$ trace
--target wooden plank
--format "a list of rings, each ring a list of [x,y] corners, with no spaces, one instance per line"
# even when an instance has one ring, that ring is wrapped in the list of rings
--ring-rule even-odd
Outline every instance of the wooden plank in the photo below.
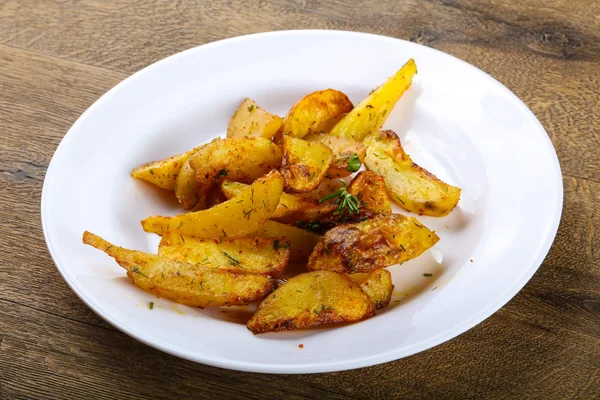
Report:
[[[113,329],[93,313],[71,292],[53,264],[46,248],[40,223],[40,199],[44,175],[53,153],[60,140],[82,112],[106,91],[123,79],[126,75],[38,55],[0,45],[0,129],[3,139],[0,145],[0,224],[1,229],[0,252],[0,298],[9,299],[37,309],[107,328]]]
[[[315,385],[300,385],[284,377],[228,371],[183,360],[152,349],[120,333],[52,316],[21,305],[0,300],[0,323],[2,327],[0,379],[2,383],[2,398],[69,399],[77,398],[112,399],[209,399],[216,398],[239,399],[284,398],[296,399],[341,399],[346,397]]]
[[[252,0],[248,1],[181,2],[144,0],[133,3],[127,1],[101,2],[91,0],[42,3],[32,0],[14,0],[4,4],[0,11],[0,41],[5,44],[71,60],[131,73],[151,63],[181,50],[212,41],[246,34],[273,30],[313,28],[364,31],[412,40],[434,46],[438,43],[468,43],[487,48],[526,52],[545,57],[597,60],[600,43],[597,17],[600,13],[600,4],[592,0],[578,1],[494,1],[492,6],[488,1],[451,0],[407,1],[382,0],[374,4],[349,6],[342,0],[317,1],[277,0],[268,2]]]
[[[0,11],[0,43],[49,55],[130,74],[152,63],[177,52],[212,41],[245,34],[272,30],[314,28],[364,31],[396,37],[421,43],[452,54],[486,71],[516,93],[539,118],[553,140],[564,171],[572,175],[600,182],[600,162],[591,149],[600,141],[600,100],[596,94],[596,88],[600,87],[600,21],[593,16],[600,15],[600,2],[588,0],[576,2],[566,1],[495,2],[492,8],[487,1],[382,1],[370,7],[348,7],[340,0],[307,2],[284,0],[269,2],[203,2],[141,1],[133,6],[128,2],[69,1],[50,3],[20,0],[7,3]]]

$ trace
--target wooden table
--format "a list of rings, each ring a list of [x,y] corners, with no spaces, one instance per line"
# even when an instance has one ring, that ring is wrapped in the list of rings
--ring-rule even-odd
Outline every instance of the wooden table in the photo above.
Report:
[[[338,0],[212,1],[59,1],[7,0],[0,2],[0,306],[0,398],[226,398],[231,399],[268,398],[479,398],[592,399],[600,395],[600,139],[600,2],[593,0],[496,0],[492,2],[463,0],[343,2]],[[564,177],[565,198],[563,216],[557,238],[546,260],[527,286],[495,315],[460,337],[415,356],[378,366],[339,373],[279,376],[234,372],[188,362],[154,350],[122,334],[91,312],[64,283],[47,252],[40,224],[40,195],[45,172],[56,146],[72,124],[99,96],[137,70],[176,52],[219,39],[256,32],[297,28],[315,28],[364,31],[411,40],[450,53],[484,70],[511,89],[533,110],[548,132],[559,155]]]

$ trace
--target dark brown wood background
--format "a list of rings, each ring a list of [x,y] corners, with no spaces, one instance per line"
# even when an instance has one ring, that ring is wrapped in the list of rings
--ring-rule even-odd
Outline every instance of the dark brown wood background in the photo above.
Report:
[[[600,396],[600,98],[600,2],[595,0],[395,1],[284,0],[270,1],[129,1],[68,0],[52,1],[0,0],[0,398],[227,398],[236,399],[281,398],[421,398],[494,399],[498,398],[589,399]],[[539,271],[521,292],[494,316],[456,339],[415,356],[382,365],[346,372],[310,375],[265,375],[228,371],[184,361],[145,346],[117,331],[91,312],[64,283],[47,253],[40,224],[40,197],[45,170],[61,138],[84,110],[108,89],[141,68],[174,53],[212,41],[248,33],[297,28],[316,28],[364,31],[410,40],[450,53],[486,71],[512,90],[531,108],[547,130],[558,153],[564,176],[565,201],[561,225],[554,245]]]

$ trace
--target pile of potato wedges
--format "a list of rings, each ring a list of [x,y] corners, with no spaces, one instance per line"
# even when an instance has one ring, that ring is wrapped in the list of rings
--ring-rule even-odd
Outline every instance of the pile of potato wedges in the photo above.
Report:
[[[314,92],[299,100],[283,118],[272,114],[247,97],[229,120],[226,136],[201,145],[185,153],[139,166],[132,171],[132,176],[173,192],[185,212],[175,216],[150,216],[141,222],[143,230],[162,236],[156,255],[118,247],[87,231],[83,235],[83,241],[114,258],[135,285],[160,297],[190,306],[237,306],[258,303],[257,310],[246,325],[254,334],[363,320],[389,304],[394,287],[387,267],[413,259],[436,244],[439,237],[416,219],[392,212],[392,202],[407,211],[421,215],[443,217],[452,211],[459,201],[461,189],[443,182],[411,160],[394,131],[380,130],[398,100],[410,86],[416,71],[416,64],[412,59],[355,107],[344,93],[331,89]],[[283,280],[284,271],[289,262],[304,264],[306,272]]]

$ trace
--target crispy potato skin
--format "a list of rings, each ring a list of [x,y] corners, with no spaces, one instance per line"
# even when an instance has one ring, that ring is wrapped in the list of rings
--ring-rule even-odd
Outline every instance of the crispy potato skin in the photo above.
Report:
[[[254,233],[257,237],[272,238],[284,237],[291,242],[290,257],[290,262],[306,262],[308,259],[314,248],[321,238],[322,236],[312,232],[293,226],[273,221],[267,221],[259,230]]]
[[[404,209],[418,214],[439,217],[449,214],[457,206],[461,193],[461,189],[443,182],[428,171],[415,164],[402,148],[399,138],[393,131],[387,130],[367,136],[364,143],[368,146],[365,164],[368,169],[384,177],[387,190],[392,200]]]
[[[286,238],[262,238],[250,236],[220,241],[213,239],[207,239],[197,238],[172,232],[166,232],[162,237],[157,255],[170,258],[175,261],[189,263],[195,265],[242,274],[248,273],[266,275],[276,277],[280,276],[289,260],[291,242]]]
[[[117,263],[127,270],[127,274],[136,286],[156,295],[182,304],[199,307],[233,305],[246,305],[261,299],[275,288],[276,283],[273,278],[265,275],[249,274],[235,274],[230,272],[174,261],[169,258],[127,249],[116,246],[87,231],[83,235],[83,243],[90,245],[104,252],[115,259]]]
[[[410,59],[405,65],[383,84],[362,101],[350,112],[336,124],[330,132],[331,135],[341,137],[350,138],[361,142],[365,136],[381,128],[397,102],[405,91],[411,86],[413,78],[417,71],[415,61]]]
[[[392,281],[392,277],[389,271],[385,269],[378,269],[368,273],[360,273],[350,274],[349,277],[357,282],[360,286],[363,292],[366,294],[378,310],[388,306],[392,296],[394,288]]]
[[[246,183],[250,183],[281,165],[282,156],[280,148],[269,140],[261,137],[247,137],[245,138],[235,138],[217,139],[210,143],[190,157],[189,161],[191,166],[196,171],[196,179],[199,186],[207,186],[211,188],[216,186],[226,179]]]
[[[316,246],[308,261],[307,268],[312,271],[319,270],[326,270],[349,273],[366,272],[396,264],[402,263],[418,256],[438,242],[439,237],[412,217],[408,218],[399,214],[391,214],[389,215],[382,215],[366,221],[338,226],[328,231]]]
[[[259,107],[252,99],[246,98],[240,105],[230,120],[227,131],[227,138],[255,137],[260,137],[271,140],[282,125],[283,121],[279,116],[274,115]]]
[[[319,272],[304,273],[292,278],[261,302],[252,318],[248,321],[247,326],[254,334],[269,332],[313,327],[318,325],[358,321],[374,315],[375,307],[369,298],[360,288],[358,284],[346,275],[328,271],[317,271]]]
[[[297,138],[302,138],[310,133],[327,132],[341,119],[341,117],[352,110],[353,105],[345,94],[339,91],[331,89],[320,91],[316,91],[306,96],[296,103],[284,118],[283,123],[279,131],[277,142],[285,135]]]
[[[357,155],[362,165],[366,152],[366,146],[359,142],[351,139],[338,137],[322,133],[308,134],[304,139],[308,141],[315,141],[323,144],[329,147],[333,153],[333,158],[326,175],[330,178],[341,178],[351,175],[352,171],[348,170],[348,161],[353,155]]]
[[[156,216],[149,217],[142,221],[144,231],[161,235],[168,231],[185,234],[190,236],[223,240],[242,237],[257,231],[273,214],[279,202],[284,183],[282,176],[276,169],[257,180],[246,190],[238,196],[206,210],[191,212],[172,217]]]
[[[286,192],[297,193],[309,192],[317,188],[324,179],[332,159],[333,153],[327,146],[317,142],[308,142],[301,139],[285,136],[283,140],[283,159],[281,168],[281,172],[285,179],[286,184],[285,188]]]
[[[318,221],[329,215],[335,210],[335,206],[328,204],[320,204],[315,200],[306,198],[293,194],[282,193],[279,204],[271,218],[273,220],[289,224],[295,225],[297,221],[307,222],[312,220]],[[224,181],[221,186],[221,190],[228,200],[240,194],[248,185],[236,182]]]
[[[182,166],[189,158],[193,154],[204,146],[200,146],[189,151],[188,152],[176,155],[160,160],[147,163],[139,166],[132,170],[131,175],[133,178],[145,180],[161,188],[169,190],[174,190],[176,179]]]

